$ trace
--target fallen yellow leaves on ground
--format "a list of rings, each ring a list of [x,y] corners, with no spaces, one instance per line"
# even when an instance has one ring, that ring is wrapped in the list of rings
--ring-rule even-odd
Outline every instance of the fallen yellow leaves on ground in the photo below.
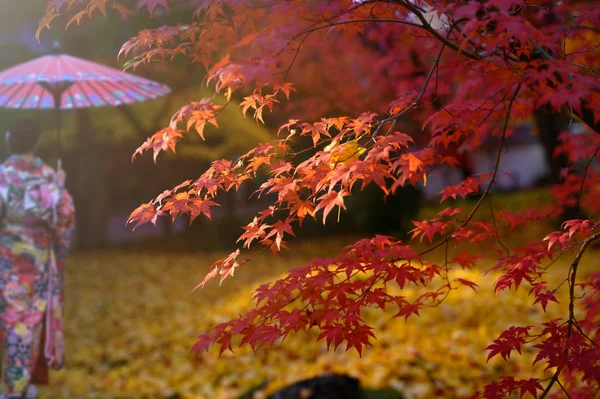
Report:
[[[451,278],[460,277],[476,282],[480,287],[477,293],[466,287],[452,292],[444,303],[421,313],[421,318],[391,320],[393,308],[386,312],[374,311],[366,315],[376,328],[377,339],[361,358],[353,351],[327,352],[325,343],[315,343],[316,334],[304,333],[289,337],[280,345],[254,353],[248,348],[237,349],[218,358],[216,352],[206,353],[198,360],[190,352],[197,335],[218,323],[238,315],[251,307],[250,297],[253,287],[317,256],[330,255],[345,244],[341,239],[295,243],[290,252],[274,257],[267,255],[257,257],[221,286],[213,284],[192,293],[192,288],[203,278],[209,264],[222,254],[204,253],[183,255],[108,251],[90,254],[78,254],[69,259],[66,272],[66,329],[67,363],[64,370],[51,374],[51,385],[41,389],[42,398],[174,398],[186,399],[209,398],[234,398],[245,389],[266,379],[270,381],[266,393],[298,380],[327,372],[344,372],[360,379],[363,385],[373,387],[395,387],[404,389],[408,398],[464,398],[494,377],[508,373],[544,375],[539,367],[531,368],[532,353],[523,352],[527,362],[493,360],[486,364],[487,353],[485,349],[502,330],[511,325],[536,323],[544,319],[564,317],[567,303],[548,306],[548,315],[532,305],[533,298],[527,296],[528,288],[494,295],[493,290],[494,275],[484,273],[483,269],[456,272]],[[559,262],[551,268],[557,272],[554,281],[558,284],[566,272],[567,264]],[[403,295],[416,295],[418,290],[406,289]],[[584,261],[580,274],[584,274],[588,266]],[[561,288],[559,297],[564,300],[566,291]]]

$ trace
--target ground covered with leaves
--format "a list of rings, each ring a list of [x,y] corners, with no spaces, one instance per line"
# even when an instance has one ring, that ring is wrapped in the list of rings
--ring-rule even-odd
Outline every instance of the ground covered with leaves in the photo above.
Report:
[[[273,258],[267,255],[257,258],[220,287],[215,283],[192,293],[192,289],[205,273],[208,264],[222,254],[204,253],[182,255],[113,251],[89,254],[76,254],[69,260],[66,275],[66,317],[67,367],[51,375],[51,385],[42,391],[42,398],[234,398],[250,386],[269,380],[265,394],[292,382],[326,372],[343,372],[359,378],[363,385],[373,387],[394,387],[403,390],[408,398],[465,398],[486,382],[499,375],[514,373],[530,376],[533,354],[525,353],[526,362],[504,362],[496,358],[486,364],[486,348],[507,326],[566,316],[566,304],[549,304],[547,314],[532,306],[533,298],[527,296],[527,289],[494,295],[493,290],[494,275],[485,273],[485,267],[467,271],[457,271],[456,275],[476,282],[479,286],[477,294],[467,286],[452,292],[443,304],[408,320],[391,319],[393,312],[374,311],[370,316],[377,329],[377,341],[359,357],[355,351],[328,352],[324,343],[315,343],[316,334],[304,333],[289,337],[280,345],[253,353],[248,348],[238,349],[219,358],[216,353],[206,353],[198,360],[189,352],[198,334],[248,309],[252,288],[283,273],[289,268],[342,247],[349,239],[331,239],[326,241],[296,243],[288,253]],[[567,266],[559,263],[553,268],[558,286]],[[592,269],[588,261],[598,254],[591,253],[584,258],[581,277]],[[564,299],[567,291],[564,284],[557,297]],[[406,296],[417,295],[417,290],[407,289]],[[543,371],[535,367],[534,374],[543,375]]]

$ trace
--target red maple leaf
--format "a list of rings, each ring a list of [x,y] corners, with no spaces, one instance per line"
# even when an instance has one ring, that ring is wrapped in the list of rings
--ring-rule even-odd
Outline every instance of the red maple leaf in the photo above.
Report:
[[[521,345],[524,344],[529,337],[529,331],[533,326],[519,327],[512,326],[500,334],[499,338],[495,339],[493,344],[489,345],[486,349],[490,351],[487,359],[488,361],[493,357],[500,354],[504,360],[509,359],[512,351],[516,350],[520,355],[521,351]]]
[[[335,206],[339,206],[341,208],[346,209],[343,198],[346,196],[349,196],[349,193],[344,190],[338,192],[333,190],[320,197],[319,196],[319,201],[314,211],[315,213],[321,209],[324,209],[323,214],[323,225],[325,223],[327,216]]]
[[[295,236],[295,235],[291,226],[290,223],[296,219],[289,218],[284,221],[278,220],[271,226],[271,230],[266,236],[267,239],[271,237],[275,236],[275,243],[278,250],[280,250],[282,241],[285,233]]]
[[[476,293],[478,285],[475,283],[471,281],[460,278],[457,278],[453,281],[456,281],[463,285],[465,285],[469,287],[475,291]]]
[[[127,221],[127,224],[134,222],[137,222],[133,229],[135,230],[137,227],[148,222],[151,222],[156,225],[156,221],[159,214],[155,207],[153,203],[148,203],[142,205],[132,212]]]
[[[531,379],[519,381],[518,383],[520,391],[520,399],[527,393],[531,394],[534,398],[538,398],[537,391],[543,391],[544,387],[541,384],[539,379],[535,378],[529,378]]]

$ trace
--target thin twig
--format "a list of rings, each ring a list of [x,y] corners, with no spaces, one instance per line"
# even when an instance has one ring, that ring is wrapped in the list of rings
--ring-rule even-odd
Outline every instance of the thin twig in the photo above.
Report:
[[[510,256],[510,250],[505,246],[500,237],[496,221],[496,218],[494,214],[493,204],[492,203],[491,198],[488,197],[488,204],[490,209],[490,213],[492,220],[497,240],[500,246],[506,251],[507,257]]]
[[[503,147],[505,140],[512,106],[521,87],[521,82],[519,82],[509,102],[507,110],[501,139],[497,153],[493,172],[489,183],[481,197],[465,220],[461,224],[461,225],[450,234],[426,250],[422,251],[420,254],[421,256],[432,251],[451,239],[457,232],[468,224],[475,214],[489,193],[495,181],[496,176],[499,169],[499,165]]]
[[[557,379],[557,382],[560,387],[563,391],[567,397],[569,399],[571,399],[571,397],[568,392],[565,388],[561,383],[560,380]]]
[[[597,154],[599,150],[600,152],[600,146],[596,147],[593,153],[588,161],[585,166],[580,187],[577,198],[577,202],[580,203],[584,187],[584,185],[587,175],[589,168],[595,159]]]
[[[482,58],[479,54],[463,49],[455,43],[451,41],[447,38],[443,36],[438,32],[430,25],[425,17],[419,9],[412,4],[407,1],[401,1],[396,3],[402,7],[415,14],[422,24],[422,28],[427,31],[440,41],[450,48],[472,59],[477,60]],[[453,23],[454,27],[460,23],[468,21],[468,18],[460,18]],[[447,35],[448,37],[452,30],[451,28]]]
[[[600,238],[600,233],[597,233],[585,239],[570,268],[569,299],[569,317],[566,338],[566,342],[570,339],[574,325],[576,321],[574,312],[575,292],[576,280],[579,263],[588,246],[594,241]],[[543,393],[542,393],[538,399],[544,399],[548,394],[553,386],[557,381],[562,369],[560,366],[556,371]],[[565,355],[568,354],[569,349],[565,347]]]

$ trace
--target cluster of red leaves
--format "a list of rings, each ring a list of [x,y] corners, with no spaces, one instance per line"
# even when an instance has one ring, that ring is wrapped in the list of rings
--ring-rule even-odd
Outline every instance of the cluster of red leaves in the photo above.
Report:
[[[496,260],[496,291],[524,287],[543,310],[557,301],[556,290],[543,278],[558,256],[577,250],[566,279],[570,292],[569,314],[563,319],[540,325],[511,326],[490,345],[490,358],[499,354],[505,359],[527,347],[539,353],[535,360],[556,372],[550,381],[506,377],[491,383],[473,397],[500,398],[513,394],[546,397],[553,388],[580,399],[600,388],[599,359],[600,280],[596,274],[586,281],[577,276],[577,264],[592,241],[599,239],[598,222],[592,218],[565,222],[563,229],[516,248],[507,248],[500,239],[523,226],[544,221],[577,204],[593,212],[600,211],[600,173],[597,166],[600,144],[600,82],[597,74],[600,7],[592,2],[531,0],[434,1],[432,5],[420,0],[370,1],[339,0],[326,2],[265,0],[258,3],[239,0],[191,0],[178,2],[178,7],[189,7],[189,20],[177,25],[142,31],[123,46],[121,54],[135,56],[129,65],[186,57],[205,66],[208,80],[227,100],[239,95],[242,110],[263,124],[264,114],[290,95],[292,79],[303,96],[296,109],[297,117],[279,127],[280,139],[260,144],[235,161],[217,160],[198,179],[182,183],[132,212],[130,223],[155,222],[158,216],[209,215],[217,193],[239,188],[247,179],[268,176],[255,194],[274,200],[247,225],[239,239],[244,250],[254,243],[278,253],[307,217],[325,222],[331,211],[345,209],[345,200],[355,189],[374,183],[388,196],[407,184],[425,184],[428,171],[442,165],[461,166],[460,153],[496,146],[494,167],[488,174],[471,176],[440,193],[442,201],[479,194],[480,198],[466,217],[450,206],[430,220],[414,221],[413,239],[430,241],[429,249],[418,253],[408,245],[381,236],[360,241],[330,259],[318,259],[255,291],[256,309],[201,336],[194,350],[198,352],[216,344],[224,351],[236,345],[271,346],[292,332],[315,328],[331,348],[342,344],[361,352],[374,333],[361,317],[363,308],[396,306],[397,316],[405,319],[442,300],[448,291],[462,285],[477,288],[471,281],[447,281],[447,270],[455,266],[474,267],[481,256],[463,250],[443,266],[426,261],[426,255],[436,248],[469,244],[500,245],[485,255]],[[490,209],[491,221],[474,219],[494,185],[505,146],[517,126],[545,104],[578,118],[587,129],[581,136],[565,131],[556,150],[571,161],[553,192],[556,203],[553,209],[518,212]],[[210,98],[182,107],[168,127],[151,137],[135,152],[175,150],[176,143],[193,128],[201,137],[207,122],[216,126],[220,105]],[[39,29],[49,26],[59,15],[69,14],[72,22],[113,9],[126,16],[129,2],[114,0],[51,0]],[[214,263],[200,287],[220,275],[221,282],[250,259],[239,249]],[[426,288],[422,297],[412,303],[388,290],[392,284],[401,289],[410,283]],[[139,0],[137,5],[151,13],[167,12],[174,0]],[[310,138],[313,146],[294,150],[297,136]],[[585,315],[575,317],[574,307],[585,309]],[[328,112],[355,116],[320,117]],[[378,113],[364,111],[366,103]]]
[[[198,352],[213,344],[218,344],[222,350],[231,349],[233,336],[240,335],[239,345],[248,344],[255,348],[272,344],[294,332],[316,328],[321,332],[318,338],[334,348],[345,342],[347,348],[354,348],[360,353],[365,345],[370,345],[369,338],[374,337],[371,327],[366,324],[361,315],[363,309],[373,307],[384,308],[387,304],[397,307],[396,317],[407,319],[412,315],[418,315],[421,308],[437,301],[449,289],[448,285],[427,292],[413,302],[407,301],[404,297],[391,295],[385,289],[386,285],[395,284],[401,289],[410,284],[426,287],[442,272],[439,265],[423,262],[418,254],[405,245],[384,236],[377,236],[372,239],[363,239],[348,247],[334,258],[318,259],[303,267],[291,270],[285,277],[272,283],[260,286],[253,295],[257,303],[257,308],[238,319],[219,325],[212,333],[201,336],[194,350]],[[224,259],[225,263],[230,264],[233,259]],[[215,263],[213,272],[218,269]],[[299,301],[303,306],[296,306]]]

